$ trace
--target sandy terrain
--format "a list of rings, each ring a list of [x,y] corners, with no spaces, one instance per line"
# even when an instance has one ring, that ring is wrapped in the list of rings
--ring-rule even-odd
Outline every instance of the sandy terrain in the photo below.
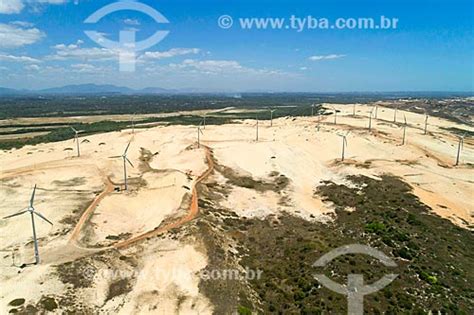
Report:
[[[433,117],[429,119],[428,134],[423,136],[424,115],[398,111],[398,123],[406,116],[408,123],[406,145],[401,145],[402,127],[393,123],[393,109],[378,107],[378,120],[372,119],[372,132],[367,131],[369,106],[357,105],[356,117],[352,117],[352,105],[335,105],[339,111],[335,125],[333,116],[311,117],[274,119],[272,128],[269,121],[260,121],[260,140],[255,142],[255,121],[248,120],[238,124],[207,126],[201,139],[203,145],[198,149],[196,128],[189,126],[162,126],[139,130],[133,135],[131,130],[88,136],[90,142],[81,144],[81,157],[76,157],[74,144],[70,141],[29,146],[20,149],[0,152],[0,216],[8,215],[27,206],[33,184],[38,184],[35,208],[53,222],[53,226],[38,220],[37,228],[43,265],[19,269],[15,266],[33,260],[30,221],[26,215],[0,221],[1,281],[0,294],[0,313],[8,313],[10,300],[21,297],[34,303],[44,295],[64,292],[65,286],[53,272],[56,264],[88,256],[101,249],[116,246],[122,255],[135,255],[140,272],[132,289],[127,294],[106,300],[109,278],[99,275],[94,278],[94,288],[83,289],[77,295],[111,313],[155,313],[159,310],[169,310],[165,313],[212,313],[212,304],[199,290],[198,272],[207,266],[207,257],[198,243],[191,244],[165,238],[154,243],[141,236],[167,232],[170,227],[185,224],[198,214],[196,183],[210,174],[209,180],[224,184],[230,179],[210,166],[210,152],[218,165],[232,170],[239,176],[247,176],[262,182],[273,182],[276,174],[284,176],[289,182],[281,191],[265,189],[261,191],[234,185],[222,205],[242,216],[265,217],[270,214],[284,211],[312,220],[330,220],[334,212],[331,204],[325,203],[313,195],[315,188],[324,180],[347,184],[345,177],[354,173],[375,177],[387,172],[399,176],[412,186],[415,194],[437,214],[465,228],[474,223],[472,201],[474,174],[474,142],[466,138],[460,166],[453,166],[457,148],[457,137],[442,128],[455,127],[473,131],[469,127]],[[131,140],[128,157],[135,167],[127,166],[129,190],[123,191],[123,160],[108,158],[121,154]],[[179,269],[183,274],[165,281],[158,281],[156,270],[169,275]],[[345,162],[341,162],[342,135],[349,131]]]

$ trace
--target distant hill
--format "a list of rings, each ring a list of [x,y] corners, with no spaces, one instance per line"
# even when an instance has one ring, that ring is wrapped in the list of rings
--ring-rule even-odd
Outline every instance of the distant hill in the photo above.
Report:
[[[131,94],[135,91],[129,88],[111,85],[82,84],[80,85],[69,85],[61,87],[40,90],[39,93],[44,94],[103,94],[101,93],[110,94]]]
[[[350,97],[353,102],[363,101],[368,99],[372,100],[410,98],[438,98],[469,97],[473,96],[472,92],[423,92],[417,91],[409,92],[332,92],[278,92],[267,90],[251,89],[253,90],[239,91],[216,89],[212,90],[200,88],[167,89],[158,87],[149,87],[141,89],[134,89],[127,87],[106,84],[102,85],[98,84],[80,84],[76,85],[68,85],[64,86],[38,90],[14,89],[0,87],[0,97],[17,96],[15,97],[28,96],[57,95],[100,95],[158,95],[201,94],[205,95],[208,94],[223,95],[229,97],[241,97],[241,93],[256,95],[271,95],[286,94],[313,95],[316,97],[334,97],[338,96]]]
[[[68,85],[60,87],[51,88],[39,90],[19,90],[0,87],[0,96],[38,95],[46,95],[50,94],[57,95],[85,95],[89,94],[91,95],[114,94],[126,95],[139,94],[172,94],[183,93],[179,90],[169,90],[157,87],[151,87],[139,90],[137,90],[126,87],[111,85],[83,84],[77,85]]]
[[[13,89],[5,88],[0,87],[0,96],[6,95],[5,96],[13,95],[17,95],[22,94],[22,91],[17,90]]]

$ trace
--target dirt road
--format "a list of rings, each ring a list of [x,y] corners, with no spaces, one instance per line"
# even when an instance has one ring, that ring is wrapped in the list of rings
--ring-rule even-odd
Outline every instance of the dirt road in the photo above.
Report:
[[[206,158],[208,167],[204,173],[203,173],[197,178],[192,187],[192,197],[190,207],[187,215],[158,229],[146,232],[135,237],[115,243],[110,247],[119,248],[123,248],[150,237],[158,235],[180,226],[194,219],[199,212],[198,202],[197,185],[209,175],[214,170],[214,163],[211,155],[211,151],[209,147],[203,145],[206,151]],[[69,241],[79,247],[77,241],[81,231],[84,225],[102,200],[114,190],[114,184],[107,178],[105,189],[99,194],[83,213],[71,234]]]
[[[124,248],[144,239],[158,235],[180,226],[189,222],[195,218],[199,214],[198,198],[197,189],[197,185],[209,175],[213,171],[214,167],[214,163],[211,155],[211,151],[209,147],[202,145],[206,151],[206,158],[208,166],[205,172],[198,177],[194,183],[192,189],[192,197],[190,207],[187,215],[177,220],[158,229],[147,232],[127,240],[121,241],[114,244],[113,247],[118,248]]]

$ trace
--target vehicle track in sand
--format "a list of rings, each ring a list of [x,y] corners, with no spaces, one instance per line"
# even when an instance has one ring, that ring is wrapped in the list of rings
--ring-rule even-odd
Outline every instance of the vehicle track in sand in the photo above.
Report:
[[[191,201],[187,215],[176,220],[164,226],[141,234],[126,240],[116,242],[112,245],[93,249],[100,250],[111,248],[123,248],[145,239],[151,237],[164,233],[174,228],[181,226],[194,219],[198,215],[199,211],[198,200],[197,185],[209,175],[214,170],[214,163],[210,148],[204,145],[201,146],[206,150],[206,157],[208,168],[197,178],[192,187],[192,196]],[[87,249],[89,248],[84,248],[78,244],[78,239],[83,227],[89,219],[100,202],[108,195],[113,192],[115,184],[107,177],[106,185],[105,189],[101,192],[87,208],[82,215],[71,234],[69,241],[79,248]]]
[[[84,212],[81,216],[75,227],[72,232],[70,237],[69,242],[74,242],[77,246],[77,240],[84,224],[85,224],[92,214],[100,202],[109,194],[114,191],[114,185],[108,176],[107,178],[106,185],[104,190],[97,196]]]
[[[150,237],[156,236],[183,225],[191,221],[198,215],[199,211],[198,200],[197,185],[209,175],[214,169],[214,163],[211,152],[210,148],[204,145],[200,145],[206,150],[206,158],[208,167],[196,180],[193,184],[192,189],[192,197],[187,216],[182,217],[177,220],[166,225],[160,228],[150,231],[144,233],[130,239],[118,242],[111,246],[118,249],[126,247]]]

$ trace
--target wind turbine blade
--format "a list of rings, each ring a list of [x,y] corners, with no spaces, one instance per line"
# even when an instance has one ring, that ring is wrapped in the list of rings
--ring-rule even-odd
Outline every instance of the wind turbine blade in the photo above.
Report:
[[[117,156],[111,156],[107,158],[120,158],[123,156],[119,155]]]
[[[407,123],[406,116],[404,114],[404,122],[406,126]]]
[[[74,127],[70,126],[71,129],[76,133],[77,133],[77,131]]]
[[[131,162],[127,157],[125,157],[126,161],[134,168],[134,166]]]
[[[75,143],[76,139],[76,135],[73,139],[73,143]]]
[[[20,215],[27,212],[29,210],[23,210],[14,214],[3,217],[2,219],[6,219]]]
[[[128,151],[129,147],[131,143],[131,141],[130,141],[127,146],[124,152],[124,155],[126,155]]]
[[[32,212],[50,224],[53,225],[53,223],[46,218],[40,213],[35,211]]]
[[[32,208],[33,204],[35,195],[37,185],[35,184],[31,197],[30,201],[30,205]]]
[[[347,148],[348,144],[346,137],[342,138],[344,139],[345,145]]]

